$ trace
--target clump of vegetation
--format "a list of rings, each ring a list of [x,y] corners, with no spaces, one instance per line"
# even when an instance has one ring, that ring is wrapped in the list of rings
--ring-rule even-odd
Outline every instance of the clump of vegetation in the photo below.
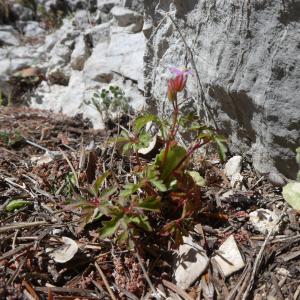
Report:
[[[17,146],[24,141],[24,139],[18,130],[17,130],[9,132],[10,131],[0,131],[0,143],[1,143],[8,147],[13,147]]]
[[[110,128],[112,127],[110,123],[114,122],[114,120],[119,118],[122,116],[130,114],[132,110],[131,106],[129,105],[129,101],[124,92],[120,87],[116,86],[110,86],[108,89],[104,88],[97,92],[95,92],[89,101],[84,101],[84,105],[89,105],[96,109],[100,116],[102,121],[104,121],[106,127]]]
[[[168,84],[168,98],[173,109],[171,123],[168,118],[161,118],[155,115],[145,113],[137,117],[134,122],[131,130],[124,129],[113,141],[123,146],[123,152],[128,154],[134,167],[128,181],[122,185],[114,183],[113,172],[107,172],[100,176],[88,190],[89,197],[79,196],[73,206],[82,207],[84,224],[97,220],[101,221],[100,233],[103,238],[115,236],[117,241],[122,243],[127,242],[132,245],[133,241],[142,237],[146,231],[159,236],[172,236],[175,245],[179,245],[185,232],[193,222],[201,207],[201,176],[195,172],[190,172],[190,163],[196,151],[212,142],[218,146],[220,156],[224,160],[226,150],[224,137],[217,135],[213,129],[202,124],[197,116],[193,114],[186,115],[181,112],[181,104],[179,100],[179,94],[184,90],[190,71],[182,71],[174,68],[170,70],[175,74]],[[116,87],[109,90],[102,90],[100,94],[95,94],[92,100],[93,104],[100,113],[107,113],[110,109],[123,110],[128,109],[124,101],[124,95]],[[160,140],[156,150],[157,155],[149,160],[143,158],[143,150],[156,140]],[[183,134],[190,133],[194,140],[187,149],[177,141],[177,137],[179,133]],[[151,128],[155,128],[154,132]]]

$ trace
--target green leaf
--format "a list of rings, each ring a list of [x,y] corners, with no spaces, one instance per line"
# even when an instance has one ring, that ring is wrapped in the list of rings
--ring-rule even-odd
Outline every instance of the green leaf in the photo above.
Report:
[[[107,171],[108,172],[106,172],[97,178],[94,184],[94,188],[97,194],[98,194],[99,190],[100,190],[101,186],[104,181],[108,176],[111,173]]]
[[[227,151],[226,140],[223,136],[214,136],[214,140],[216,143],[218,147],[218,151],[220,159],[223,161],[227,160],[226,159],[226,154],[228,150]]]
[[[164,160],[165,153],[165,149],[160,152],[156,158],[156,162],[155,160],[156,165],[160,168],[161,172],[161,177],[160,175],[161,181],[162,179],[165,184],[165,180],[168,179],[173,172],[178,166],[181,161],[186,157],[187,153],[187,152],[183,147],[176,145],[172,147],[171,147],[168,152],[165,161]]]
[[[287,203],[291,205],[292,208],[298,211],[300,211],[300,183],[298,182],[292,182],[294,183],[289,183],[285,186],[283,188],[283,193],[282,191],[283,197],[287,202]]]
[[[142,229],[149,232],[152,231],[152,228],[149,222],[147,217],[145,216],[139,215],[141,216],[130,216],[129,218],[130,222],[136,225]]]
[[[101,193],[99,197],[102,198],[107,198],[114,194],[118,189],[117,187],[113,187],[113,188],[108,189]]]
[[[121,215],[117,217],[116,217],[109,221],[103,222],[103,227],[101,228],[99,233],[100,233],[101,238],[104,238],[112,236],[117,230],[119,228],[120,224]]]
[[[144,202],[139,203],[139,208],[142,208],[144,210],[155,211],[159,211],[160,209],[161,203],[161,199],[158,197],[150,197],[143,201]]]
[[[162,180],[158,179],[154,178],[156,179],[151,179],[149,180],[151,184],[155,186],[160,192],[166,192],[168,190],[166,186],[163,182]]]
[[[133,194],[139,190],[140,186],[139,184],[133,184],[131,183],[126,185],[124,190],[120,192],[120,196],[125,197],[127,197]]]
[[[157,120],[157,116],[150,114],[146,114],[139,117],[135,120],[134,128],[136,132],[138,132],[149,122]]]
[[[10,212],[15,210],[18,209],[19,209],[27,205],[31,205],[32,203],[33,202],[22,200],[12,200],[12,202],[11,200],[7,206],[6,205],[6,210]]]
[[[205,180],[198,172],[194,171],[188,171],[188,173],[193,179],[196,185],[203,187],[206,185],[206,181]]]

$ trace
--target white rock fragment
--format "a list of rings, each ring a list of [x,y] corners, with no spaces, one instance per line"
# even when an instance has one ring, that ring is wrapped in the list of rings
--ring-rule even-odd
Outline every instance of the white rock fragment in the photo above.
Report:
[[[77,252],[79,248],[76,242],[73,240],[67,237],[62,237],[62,239],[63,245],[53,250],[51,248],[47,248],[46,251],[53,260],[58,263],[65,263],[69,261],[74,257]]]
[[[36,163],[38,166],[46,164],[48,164],[54,160],[58,160],[63,158],[62,153],[58,151],[47,151],[41,156],[35,156],[31,157],[31,161]]]
[[[254,229],[266,235],[271,230],[274,228],[273,233],[275,234],[279,232],[280,224],[276,224],[279,220],[280,217],[274,212],[271,211],[267,209],[259,209],[255,211],[254,211],[249,214],[250,219],[249,219]],[[275,229],[274,227],[276,225]]]
[[[243,177],[240,173],[242,168],[242,157],[240,156],[235,156],[231,158],[230,158],[226,164],[225,167],[224,172],[226,176],[230,179],[230,183],[232,188],[236,188],[240,189],[242,188],[241,183],[243,181]]]
[[[220,247],[217,255],[213,257],[225,277],[227,277],[236,272],[242,269],[245,265],[244,261],[237,246],[235,239],[233,235],[230,235],[226,240]]]
[[[189,288],[202,274],[207,268],[209,263],[209,259],[206,254],[204,250],[201,246],[194,242],[191,236],[183,237],[184,243],[179,247],[175,273],[174,275],[176,283],[180,288],[185,289]]]
[[[242,157],[240,156],[235,156],[231,158],[230,158],[226,164],[225,167],[224,171],[226,176],[230,179],[236,174],[240,173],[241,172],[242,164]]]

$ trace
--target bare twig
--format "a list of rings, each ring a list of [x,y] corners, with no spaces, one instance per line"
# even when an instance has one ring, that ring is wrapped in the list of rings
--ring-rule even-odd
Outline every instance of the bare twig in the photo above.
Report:
[[[4,233],[5,232],[14,230],[23,228],[27,228],[36,226],[45,225],[49,223],[46,221],[36,221],[38,222],[21,223],[14,224],[7,226],[2,226],[0,229],[0,233]]]
[[[24,258],[23,260],[18,263],[18,267],[17,268],[13,274],[9,279],[7,282],[7,286],[8,286],[12,285],[14,281],[19,274],[19,273],[25,262]]]
[[[271,273],[271,277],[273,285],[275,288],[277,298],[276,299],[280,300],[284,300],[284,298],[280,288],[278,284],[278,281],[274,273]]]
[[[34,245],[34,243],[28,243],[30,244],[22,245],[20,246],[3,254],[0,258],[0,261],[4,259],[6,259],[26,249]]]
[[[5,181],[10,185],[16,188],[18,188],[24,191],[29,194],[32,198],[36,198],[35,197],[32,193],[23,186],[20,185],[14,182],[8,178],[7,178],[3,176],[0,177],[1,178]]]
[[[138,260],[138,261],[143,272],[146,280],[150,287],[152,291],[154,296],[158,299],[162,298],[158,295],[158,294],[154,286],[151,281],[145,268],[141,258],[137,251],[136,251],[135,255]]]
[[[254,282],[256,274],[259,268],[263,257],[263,253],[267,244],[271,238],[276,228],[281,221],[284,214],[284,212],[281,216],[281,217],[272,228],[269,232],[265,239],[264,243],[263,243],[257,256],[254,263],[249,283],[245,292],[242,298],[242,300],[246,300],[252,289]]]
[[[79,188],[79,183],[78,176],[72,164],[67,156],[64,151],[61,150],[61,152],[63,156],[67,162],[75,178],[76,186],[79,190],[80,186]]]
[[[95,266],[99,273],[104,283],[109,294],[111,298],[111,299],[116,300],[117,300],[110,287],[107,280],[105,275],[98,264],[95,261]]]

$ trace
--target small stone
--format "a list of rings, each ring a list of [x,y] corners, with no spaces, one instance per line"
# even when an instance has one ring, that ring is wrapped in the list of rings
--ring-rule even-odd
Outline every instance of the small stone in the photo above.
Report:
[[[220,247],[218,251],[220,254],[213,257],[225,277],[227,277],[236,272],[244,268],[245,264],[239,250],[234,237],[233,235],[230,235],[226,240]]]
[[[279,187],[283,187],[287,182],[279,173],[275,172],[270,172],[268,175],[267,180],[274,186]]]
[[[242,164],[242,157],[240,156],[233,156],[235,157],[230,158],[226,164],[225,167],[224,171],[226,176],[230,179],[232,179],[232,178],[235,174],[239,174],[241,172]]]
[[[259,231],[260,232],[265,235],[272,230],[280,218],[277,214],[267,209],[259,209],[255,211],[254,211],[249,214],[250,220],[251,223],[255,230]],[[277,224],[277,225],[273,232],[275,234],[279,232],[279,224]]]
[[[174,274],[176,283],[180,288],[185,289],[189,288],[202,274],[206,269],[209,263],[209,259],[206,254],[204,250],[201,246],[194,242],[192,236],[184,237],[183,238],[184,243],[179,247],[177,260],[176,263],[176,269]]]

